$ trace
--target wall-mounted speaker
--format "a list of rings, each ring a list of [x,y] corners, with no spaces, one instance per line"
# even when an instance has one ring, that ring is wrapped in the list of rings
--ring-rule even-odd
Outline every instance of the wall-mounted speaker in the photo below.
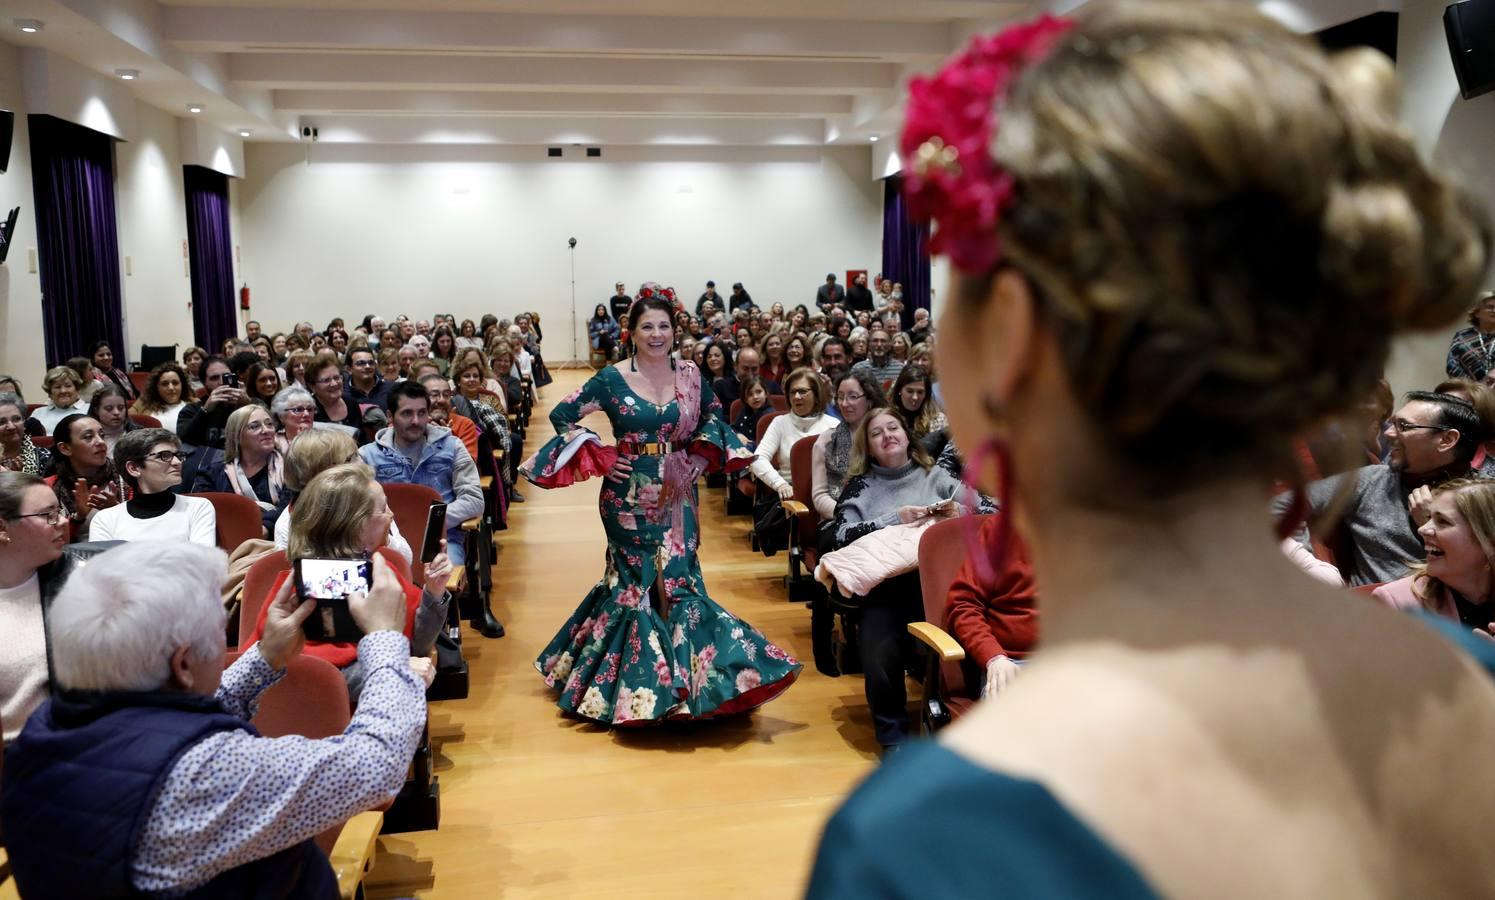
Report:
[[[589,147],[585,149],[587,158],[598,158],[602,156],[602,151],[600,147]]]
[[[563,150],[559,147],[550,147],[546,149],[548,158],[561,158],[563,155]]]
[[[1495,89],[1495,0],[1464,0],[1445,8],[1444,25],[1453,65],[1463,98],[1470,99]]]
[[[0,110],[0,174],[7,171],[11,151],[14,126],[14,112],[7,110]]]

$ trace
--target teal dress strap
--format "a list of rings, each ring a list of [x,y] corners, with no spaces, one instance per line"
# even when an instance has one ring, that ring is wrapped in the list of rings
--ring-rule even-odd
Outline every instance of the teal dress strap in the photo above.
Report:
[[[935,742],[915,743],[886,762],[854,792],[825,828],[807,896],[811,900],[962,900],[979,897],[1054,898],[1104,897],[1110,900],[1153,900],[1158,896],[1131,864],[1060,803],[1042,784],[985,770]]]

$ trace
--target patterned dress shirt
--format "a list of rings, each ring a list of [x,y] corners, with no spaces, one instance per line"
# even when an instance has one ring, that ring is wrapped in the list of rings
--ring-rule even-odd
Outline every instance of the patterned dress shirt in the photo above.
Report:
[[[383,631],[365,635],[358,644],[359,659],[369,673],[350,725],[342,735],[319,740],[295,736],[264,738],[240,731],[214,733],[183,753],[166,777],[145,824],[130,879],[136,889],[148,893],[180,893],[199,887],[227,870],[277,853],[394,797],[403,784],[426,719],[425,687],[409,666],[409,641],[399,632]],[[225,671],[216,697],[227,712],[248,719],[254,715],[260,694],[282,678],[265,662],[255,645]]]

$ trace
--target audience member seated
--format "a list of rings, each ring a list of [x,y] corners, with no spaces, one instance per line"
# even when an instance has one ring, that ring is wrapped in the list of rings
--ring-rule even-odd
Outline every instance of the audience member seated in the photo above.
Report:
[[[117,505],[127,497],[127,489],[109,457],[100,422],[88,416],[75,414],[62,419],[53,431],[53,475],[48,478],[63,509],[68,513],[73,535],[77,540],[87,540],[89,522],[97,511]]]
[[[808,368],[800,368],[789,374],[786,384],[789,402],[788,412],[771,420],[755,450],[750,472],[768,489],[755,494],[755,522],[761,546],[766,550],[787,547],[787,523],[780,518],[775,520],[783,524],[784,535],[765,533],[763,526],[771,510],[777,510],[779,501],[792,498],[791,450],[796,442],[805,437],[815,437],[834,430],[839,421],[825,413],[826,397],[825,389],[818,375]]]
[[[609,359],[613,358],[619,336],[619,325],[609,313],[607,305],[598,303],[595,308],[594,315],[588,322],[589,341],[592,350],[601,352]]]
[[[190,346],[183,351],[181,359],[181,365],[188,374],[189,378],[187,394],[192,394],[204,388],[202,368],[209,355],[202,347]]]
[[[852,367],[858,370],[870,370],[880,383],[886,385],[891,384],[898,376],[903,368],[903,364],[891,356],[891,338],[888,332],[880,327],[876,327],[867,334],[867,356]],[[855,341],[852,346],[855,352]]]
[[[345,389],[341,367],[336,358],[331,356],[318,356],[308,363],[306,370],[307,386],[313,395],[317,409],[316,422],[338,426],[346,430],[357,442],[362,443],[366,440],[363,431],[363,417],[358,404]]]
[[[765,380],[784,383],[790,371],[785,354],[785,336],[778,332],[769,332],[759,341],[758,350],[761,359],[760,374]]]
[[[724,408],[730,410],[731,402],[740,399],[741,386],[748,378],[761,377],[761,357],[758,351],[749,345],[739,350],[736,356],[732,377],[717,380],[712,386]],[[770,395],[783,395],[783,389],[778,382],[763,378],[764,387]]]
[[[124,392],[128,402],[133,403],[138,394],[128,374],[114,365],[114,355],[109,341],[98,341],[93,346],[90,353],[90,360],[97,380],[103,383],[112,384]]]
[[[149,416],[157,419],[162,427],[175,433],[180,412],[185,408],[187,388],[190,379],[185,369],[175,362],[168,361],[157,366],[150,375],[139,397],[129,410],[132,414]]]
[[[279,429],[277,448],[284,454],[292,443],[302,434],[315,429],[316,404],[311,393],[295,383],[283,388],[275,395],[270,404],[270,412]]]
[[[969,555],[958,571],[949,589],[945,627],[965,650],[969,661],[982,674],[981,697],[985,698],[1005,688],[1018,673],[1018,664],[1034,650],[1038,635],[1038,610],[1033,568],[1026,544],[1015,529],[1009,529],[1001,559],[979,559]],[[983,522],[972,553],[984,553],[999,544],[1000,520],[994,517]]]
[[[1463,624],[1482,637],[1495,642],[1495,585],[1491,567],[1495,565],[1495,482],[1460,478],[1439,486],[1433,493],[1429,519],[1417,530],[1425,547],[1425,563],[1412,566],[1410,575],[1375,589],[1372,596],[1395,609],[1420,610]]]
[[[742,406],[737,416],[732,422],[732,428],[749,447],[756,446],[757,425],[762,416],[773,412],[774,408],[770,402],[768,393],[762,378],[753,375],[740,383],[739,390]]]
[[[67,359],[65,365],[76,373],[80,385],[79,392],[79,399],[86,403],[91,401],[95,393],[106,381],[100,380],[89,358],[82,356],[78,356]]]
[[[442,375],[447,375],[451,362],[455,359],[456,349],[455,336],[449,327],[441,326],[433,330],[430,358],[437,366]]]
[[[88,415],[100,423],[108,452],[112,453],[119,439],[127,433],[140,428],[129,418],[128,409],[131,401],[124,391],[111,383],[105,384],[101,383],[89,404]]]
[[[292,511],[300,494],[317,475],[334,467],[349,463],[361,463],[356,443],[347,434],[329,429],[317,429],[306,433],[293,442],[285,457],[285,487],[290,499],[276,520],[273,531],[273,542],[277,548],[284,549],[288,547],[291,531]],[[397,553],[409,564],[413,559],[412,549],[398,529],[398,524],[391,519],[387,540],[383,546]]]
[[[896,405],[911,428],[914,438],[922,443],[932,456],[938,456],[948,438],[948,420],[931,392],[932,385],[929,372],[921,366],[911,365],[903,368],[893,383],[890,392],[891,402]]]
[[[287,498],[284,490],[283,459],[277,447],[277,431],[269,412],[256,403],[235,410],[226,422],[224,451],[209,451],[197,470],[192,492],[234,493],[255,501],[261,509],[264,534],[268,535]]]
[[[359,462],[338,465],[315,476],[299,495],[292,516],[287,552],[292,567],[300,559],[381,559],[375,551],[388,544],[393,519],[382,487],[375,481],[369,466]],[[405,597],[405,616],[400,630],[410,639],[410,657],[428,658],[446,618],[449,599],[445,586],[453,568],[445,551],[425,566],[424,588],[411,585],[407,571],[393,570]],[[364,674],[352,644],[308,641],[304,652],[330,662],[344,672],[352,696],[357,699],[364,685]],[[247,641],[257,640],[263,630],[271,600],[292,576],[289,570],[277,578]]]
[[[309,389],[306,379],[306,367],[314,357],[307,349],[298,349],[293,351],[287,356],[284,366],[287,385],[297,385]]]
[[[962,490],[960,482],[935,464],[920,444],[911,441],[902,419],[892,409],[882,408],[869,412],[855,432],[848,480],[836,507],[835,534],[838,549],[885,527],[959,516],[962,510],[956,499]],[[857,601],[860,610],[859,647],[865,674],[865,691],[879,745],[886,751],[904,741],[908,732],[907,699],[904,672],[911,660],[912,646],[906,629],[909,623],[923,620],[923,606],[917,571],[889,578]]]
[[[1470,461],[1486,436],[1472,404],[1456,398],[1429,392],[1411,392],[1384,432],[1391,449],[1385,462],[1311,483],[1306,490],[1309,522],[1317,522],[1327,510],[1336,508],[1341,491],[1346,495],[1337,512],[1338,527],[1345,529],[1352,546],[1352,560],[1337,560],[1352,585],[1380,584],[1404,577],[1410,563],[1422,557],[1421,543],[1414,529],[1426,520],[1429,493],[1421,490],[1470,473]],[[1274,500],[1274,510],[1279,517],[1288,509],[1292,495],[1283,493]]]
[[[141,428],[126,434],[115,446],[113,456],[115,467],[131,490],[130,498],[126,502],[97,512],[90,523],[90,541],[114,540],[133,541],[147,540],[197,544],[206,547],[216,547],[216,517],[213,505],[207,499],[175,494],[172,489],[181,483],[183,461],[188,454],[180,450],[180,441],[173,433],[159,428]]]
[[[482,514],[484,501],[475,462],[461,442],[449,430],[429,422],[430,399],[425,387],[407,380],[395,386],[388,398],[391,425],[379,431],[375,441],[360,448],[360,456],[373,470],[380,483],[418,483],[434,488],[447,504],[447,553],[455,567],[465,564],[465,546],[461,523]]]
[[[1495,389],[1486,384],[1472,382],[1465,379],[1449,379],[1433,388],[1434,393],[1443,394],[1464,400],[1472,405],[1481,422],[1486,438],[1471,460],[1471,470],[1483,478],[1495,478],[1495,458],[1492,453],[1495,435]]]
[[[471,458],[477,461],[479,430],[472,419],[454,412],[452,406],[453,389],[445,376],[431,370],[421,375],[416,381],[426,390],[429,401],[429,421],[452,432],[467,450]]]
[[[249,722],[262,692],[276,683],[302,646],[301,624],[315,609],[314,602],[298,603],[288,586],[273,596],[259,641],[225,670],[224,611],[218,594],[226,564],[220,550],[143,541],[103,553],[73,574],[50,608],[49,621],[58,694],[35,714],[6,756],[0,812],[16,886],[28,899],[151,896],[335,898],[338,892],[333,870],[313,839],[320,832],[392,799],[403,785],[425,724],[424,684],[410,670],[404,597],[396,573],[376,559],[372,589],[348,604],[364,635],[355,651],[367,686],[346,732],[331,739],[260,738]]]
[[[378,360],[373,350],[366,347],[355,347],[346,354],[346,365],[350,375],[347,393],[353,402],[358,405],[367,404],[383,408],[392,383],[385,380],[380,374]]]
[[[44,604],[57,584],[54,564],[59,558],[68,539],[67,516],[44,481],[32,473],[0,472],[0,635],[4,636],[4,651],[0,653],[0,720],[4,726],[3,741],[8,744],[20,732],[29,715],[46,699],[48,678],[48,654]]]
[[[1467,316],[1470,327],[1456,333],[1451,342],[1446,363],[1446,373],[1449,378],[1459,378],[1481,383],[1491,372],[1495,358],[1495,292],[1488,291],[1481,294]]]
[[[52,453],[50,449],[35,446],[26,430],[27,413],[24,401],[19,395],[9,392],[0,392],[0,471],[19,472],[41,477],[51,473]]]
[[[249,401],[246,391],[231,379],[226,384],[226,377],[233,374],[228,361],[218,356],[207,357],[202,366],[204,385],[208,392],[201,402],[191,402],[178,413],[177,434],[185,444],[222,450],[225,445],[225,429],[230,416]]]
[[[819,361],[822,375],[833,381],[838,373],[848,371],[852,365],[850,344],[844,339],[833,335],[822,342],[819,349]]]
[[[249,366],[245,373],[244,383],[250,400],[263,406],[268,409],[275,396],[281,388],[281,377],[277,369],[265,360]]]
[[[57,366],[47,371],[42,383],[43,389],[51,402],[32,411],[29,416],[37,421],[45,433],[50,434],[66,416],[88,413],[88,403],[80,397],[80,391],[84,385],[82,380],[74,370],[66,366]]]

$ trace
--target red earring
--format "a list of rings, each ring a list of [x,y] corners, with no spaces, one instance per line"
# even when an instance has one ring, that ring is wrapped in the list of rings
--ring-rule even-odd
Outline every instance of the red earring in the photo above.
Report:
[[[1005,441],[995,437],[989,437],[970,454],[963,475],[963,482],[972,493],[980,493],[979,483],[989,460],[996,463],[997,536],[992,544],[982,547],[979,535],[979,527],[972,522],[967,523],[965,534],[969,555],[974,562],[979,580],[987,584],[994,583],[998,570],[1006,556],[1011,538],[1011,517],[1013,510],[1011,499],[1011,452]]]

